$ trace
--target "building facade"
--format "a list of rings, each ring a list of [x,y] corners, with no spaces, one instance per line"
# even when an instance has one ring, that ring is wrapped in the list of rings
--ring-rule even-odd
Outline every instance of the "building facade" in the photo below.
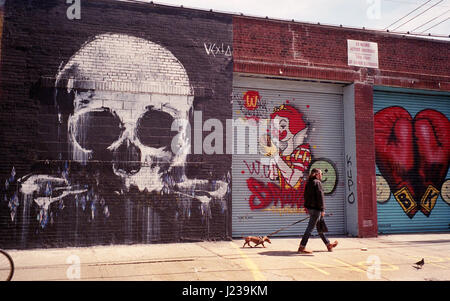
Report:
[[[450,142],[450,75],[449,42],[414,38],[372,31],[250,17],[147,3],[102,0],[73,2],[51,1],[6,1],[0,14],[1,50],[0,56],[1,154],[0,244],[5,248],[29,248],[225,239],[271,233],[305,216],[303,190],[309,169],[316,167],[322,168],[330,235],[376,236],[380,233],[449,231],[450,217],[449,180]],[[281,236],[299,236],[307,225],[301,223],[277,234]]]

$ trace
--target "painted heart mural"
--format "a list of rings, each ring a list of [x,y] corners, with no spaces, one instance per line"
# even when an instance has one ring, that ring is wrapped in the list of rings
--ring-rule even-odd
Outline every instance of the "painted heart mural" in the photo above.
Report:
[[[450,158],[450,123],[447,117],[442,113],[432,109],[426,109],[421,111],[413,118],[407,110],[398,106],[392,106],[377,112],[374,116],[376,161],[379,170],[387,182],[393,195],[408,217],[412,218],[419,210],[428,217],[433,209],[448,171]]]

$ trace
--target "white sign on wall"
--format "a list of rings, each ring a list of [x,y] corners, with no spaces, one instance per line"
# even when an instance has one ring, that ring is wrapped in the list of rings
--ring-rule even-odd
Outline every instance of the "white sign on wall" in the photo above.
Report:
[[[378,61],[378,47],[377,43],[364,41],[352,40],[347,40],[348,52],[348,65],[364,67],[373,68],[379,68]]]

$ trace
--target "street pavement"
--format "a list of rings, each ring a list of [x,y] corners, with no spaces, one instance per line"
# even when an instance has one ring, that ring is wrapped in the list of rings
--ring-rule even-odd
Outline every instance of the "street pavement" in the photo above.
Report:
[[[139,245],[121,245],[74,248],[19,250],[8,250],[15,263],[14,281],[183,281],[261,281],[445,281],[450,280],[450,233],[433,234],[381,235],[375,238],[329,237],[331,241],[338,240],[339,244],[332,252],[328,252],[320,239],[316,236],[310,238],[307,248],[315,252],[311,255],[296,254],[300,238],[272,238],[272,244],[265,243],[267,247],[243,248],[244,241],[240,238],[229,241],[216,241]],[[424,265],[420,268],[413,264],[424,258]]]

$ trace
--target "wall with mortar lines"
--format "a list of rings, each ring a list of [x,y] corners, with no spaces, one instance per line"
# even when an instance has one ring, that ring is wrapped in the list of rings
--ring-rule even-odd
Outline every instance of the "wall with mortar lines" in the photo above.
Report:
[[[197,200],[193,206],[190,200],[175,198],[178,208],[161,207],[165,196],[151,197],[160,200],[152,206],[146,206],[147,196],[131,191],[140,202],[139,208],[131,208],[128,196],[118,210],[128,222],[120,226],[103,218],[103,232],[94,231],[81,222],[76,229],[67,225],[76,224],[76,218],[68,216],[64,226],[51,230],[42,230],[41,221],[55,222],[56,216],[45,216],[46,211],[35,204],[26,211],[18,209],[25,198],[14,199],[17,178],[38,171],[61,175],[69,169],[75,178],[82,177],[98,186],[95,172],[103,173],[106,179],[115,179],[106,160],[94,161],[89,169],[72,163],[69,168],[61,158],[69,158],[70,152],[67,146],[67,125],[54,126],[59,123],[52,99],[55,75],[86,41],[102,33],[111,32],[152,40],[170,50],[186,69],[196,97],[194,108],[202,111],[205,119],[213,117],[223,121],[231,116],[227,95],[231,92],[231,72],[238,72],[350,83],[355,83],[355,102],[357,153],[365,155],[358,158],[358,179],[363,179],[357,184],[368,189],[358,189],[358,199],[363,200],[359,207],[360,236],[376,236],[376,206],[374,180],[374,166],[372,85],[379,85],[450,91],[449,74],[448,43],[403,37],[360,30],[250,18],[145,4],[96,1],[83,2],[82,20],[67,20],[65,1],[50,0],[43,3],[36,1],[7,1],[1,51],[2,55],[0,90],[2,119],[0,118],[2,158],[0,165],[1,178],[6,180],[3,190],[4,201],[1,206],[0,226],[7,240],[5,247],[28,247],[73,245],[187,239],[223,238],[230,234],[228,199],[208,205]],[[231,159],[228,155],[207,156],[191,155],[184,171],[189,179],[206,179],[210,182],[197,182],[193,190],[203,194],[220,190],[215,180],[227,182]],[[376,70],[347,66],[346,39],[353,39],[377,42],[379,46],[380,68]],[[83,88],[89,88],[91,84],[98,90],[130,90],[130,83],[121,83],[120,79],[128,77],[127,70],[112,70],[108,75],[114,82],[85,81]],[[83,203],[95,204],[105,212],[112,209],[94,195],[98,192],[88,192],[92,195],[87,199],[72,200],[72,209],[84,212]],[[121,183],[112,180],[101,188],[113,195]],[[198,218],[196,222],[177,224],[179,214]],[[164,233],[156,231],[143,233],[136,228],[148,228],[152,224],[159,224]],[[66,226],[69,232],[86,233],[75,237],[64,238]],[[153,210],[160,211],[167,209],[174,215],[158,216]],[[36,219],[34,225],[22,223],[25,216]],[[92,211],[79,216],[86,221],[92,220]],[[132,107],[131,103],[124,101],[123,106]],[[205,216],[221,216],[206,220]],[[47,187],[41,183],[42,189],[44,194]],[[70,112],[61,116],[67,119]],[[60,88],[68,87],[66,82]],[[231,55],[234,57],[234,70]]]
[[[353,29],[302,23],[238,16],[233,17],[233,38],[234,72],[319,81],[340,82],[354,84],[356,155],[357,153],[358,203],[358,236],[369,237],[377,235],[377,211],[375,170],[373,92],[373,86],[377,85],[384,86],[442,91],[450,91],[450,55],[449,42],[406,37],[360,29]],[[376,42],[378,46],[379,68],[375,69],[351,66],[347,65],[347,39]]]
[[[154,145],[168,137],[151,130],[154,126],[153,120],[169,122],[177,116],[201,109],[204,119],[215,118],[224,121],[232,115],[228,98],[231,93],[232,60],[230,55],[213,55],[204,50],[212,44],[232,45],[231,16],[139,3],[127,3],[107,0],[81,1],[81,20],[69,20],[66,13],[69,6],[65,1],[7,1],[4,10],[5,18],[3,30],[0,73],[1,133],[1,153],[5,154],[0,163],[2,183],[2,199],[0,207],[1,248],[55,247],[129,243],[142,243],[229,238],[229,173],[231,166],[231,155],[215,155],[187,154],[182,164],[175,165],[174,155],[148,154],[149,149],[140,139]],[[146,137],[128,136],[124,134],[131,124],[146,133]],[[170,131],[170,125],[164,124],[159,132]],[[171,104],[172,109],[162,109],[161,104]],[[137,107],[148,110],[137,116]],[[103,108],[94,108],[94,103],[102,103]]]

